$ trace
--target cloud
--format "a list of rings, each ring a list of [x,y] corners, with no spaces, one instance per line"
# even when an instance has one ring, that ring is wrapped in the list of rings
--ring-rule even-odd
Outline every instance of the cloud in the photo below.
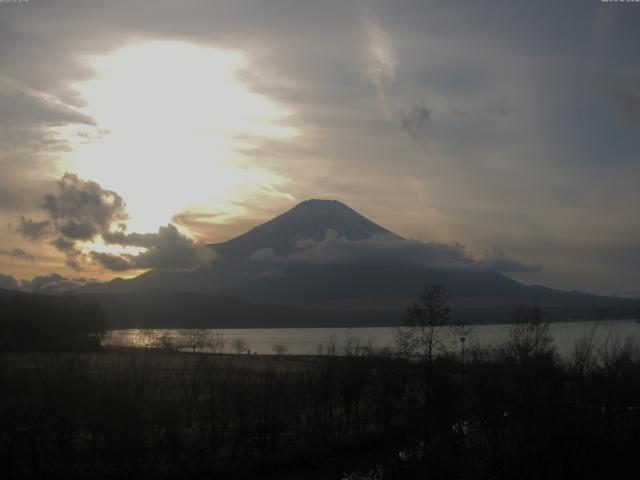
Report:
[[[98,183],[81,179],[77,175],[70,173],[65,173],[62,178],[57,182],[57,194],[46,194],[40,208],[48,218],[41,220],[35,220],[22,216],[18,230],[24,236],[33,241],[56,237],[48,242],[67,256],[66,264],[78,272],[82,268],[78,260],[80,253],[77,249],[77,241],[89,241],[107,232],[113,227],[122,228],[123,223],[128,217],[124,200],[117,193],[102,188]]]
[[[74,270],[77,272],[83,271],[84,269],[83,267],[77,259],[77,258],[72,257],[68,257],[65,261],[65,265]]]
[[[9,125],[14,128],[27,126],[31,127],[40,125],[51,126],[61,126],[67,124],[76,124],[95,125],[95,121],[90,117],[81,113],[53,96],[41,93],[7,77],[0,76],[0,102],[4,106],[0,115],[0,124]]]
[[[61,252],[70,253],[75,251],[75,242],[64,237],[65,236],[61,236],[50,242],[53,246]]]
[[[66,237],[75,240],[88,240],[94,238],[98,232],[97,231],[95,226],[90,223],[80,223],[73,220],[69,220],[64,224],[59,227],[59,231]]]
[[[428,129],[432,112],[422,102],[421,104],[414,106],[410,113],[402,115],[401,122],[402,127],[413,141],[423,146],[426,146],[427,140]]]
[[[41,220],[35,220],[22,216],[17,230],[28,239],[34,241],[56,237],[48,243],[67,255],[67,265],[76,270],[82,269],[77,259],[80,252],[76,249],[78,241],[89,241],[109,231],[114,225],[118,228],[122,228],[123,223],[128,217],[124,200],[115,192],[103,189],[98,183],[81,179],[76,174],[66,173],[57,183],[58,194],[45,194],[41,209],[48,218]]]
[[[98,263],[109,270],[114,271],[125,271],[134,268],[132,261],[124,256],[117,255],[100,252],[91,252],[91,258]]]
[[[11,258],[14,260],[19,260],[29,262],[34,262],[34,257],[21,248],[15,248],[11,253]]]
[[[33,263],[35,259],[33,258],[35,257],[21,248],[16,248],[9,251],[0,251],[0,256],[7,257],[14,261]]]
[[[617,294],[623,297],[627,297],[640,299],[640,290],[623,290],[625,291],[615,292],[611,295],[613,295]]]
[[[138,255],[129,254],[117,255],[103,254],[93,254],[93,258],[99,262],[105,267],[115,271],[120,271],[130,269],[187,269],[199,266],[207,262],[213,258],[214,254],[206,245],[196,243],[195,241],[181,234],[174,225],[170,224],[159,228],[157,233],[149,233],[145,234],[117,232],[104,234],[103,238],[106,243],[126,246],[141,247],[146,250]]]
[[[49,226],[50,228],[50,224],[49,220],[37,221],[22,216],[20,220],[20,224],[17,228],[18,232],[28,239],[34,241],[42,239],[50,233]]]
[[[173,224],[184,226],[194,233],[198,238],[202,238],[211,241],[210,235],[211,231],[224,225],[224,215],[219,212],[201,212],[185,211],[173,216],[171,220]]]
[[[52,274],[34,277],[32,280],[28,281],[23,280],[20,285],[21,289],[34,293],[53,294],[59,294],[77,289],[85,285],[89,280],[85,278],[68,278],[56,273],[52,273]]]
[[[508,98],[504,95],[499,97],[488,100],[485,104],[483,108],[483,113],[485,118],[490,119],[502,117],[507,116],[511,113],[511,105]]]
[[[615,109],[620,122],[628,127],[633,128],[640,127],[640,71],[606,71],[599,73],[596,77],[596,84],[601,93],[608,99]]]
[[[0,273],[0,288],[6,289],[23,291],[42,294],[61,294],[66,292],[75,290],[94,280],[82,277],[73,278],[69,278],[56,273],[46,275],[36,276],[29,280],[18,280],[12,276]]]
[[[371,82],[375,85],[380,109],[386,114],[390,114],[387,96],[387,90],[393,82],[395,78],[398,65],[398,57],[394,42],[390,34],[382,25],[378,19],[371,10],[365,9],[360,17],[360,21],[365,37],[365,56],[364,60],[365,70],[365,74]]]
[[[543,271],[541,265],[530,265],[524,264],[506,256],[503,250],[499,249],[493,249],[486,254],[485,257],[476,262],[479,267],[483,269],[497,271],[506,273],[537,272]]]
[[[50,194],[45,196],[43,208],[48,214],[58,231],[68,238],[76,240],[88,240],[111,229],[112,225],[126,221],[128,217],[124,200],[117,193],[102,188],[98,183],[80,179],[76,174],[66,173],[58,183],[59,194]]]
[[[0,288],[10,290],[15,290],[19,289],[19,285],[17,280],[14,277],[0,273]]]
[[[399,266],[418,266],[448,269],[477,270],[490,270],[502,272],[540,271],[540,267],[525,265],[508,257],[501,251],[493,252],[479,261],[466,254],[465,246],[458,243],[446,244],[435,242],[425,243],[413,240],[406,240],[390,234],[375,235],[366,240],[352,241],[338,236],[328,231],[325,239],[320,241],[308,239],[299,242],[293,252],[282,256],[276,255],[270,248],[252,253],[251,261],[271,267],[280,263],[388,265]]]
[[[18,230],[26,237],[32,240],[49,239],[49,243],[66,255],[66,265],[77,271],[83,270],[82,261],[94,261],[103,267],[115,271],[121,271],[133,269],[183,269],[195,267],[211,259],[212,251],[205,246],[180,233],[174,225],[160,226],[157,233],[126,233],[126,222],[128,215],[124,199],[115,192],[104,189],[96,182],[80,179],[76,174],[66,173],[57,184],[58,192],[54,194],[46,194],[41,208],[48,218],[38,221],[23,217]],[[136,254],[130,253],[115,254],[92,251],[86,253],[81,247],[84,242],[94,241],[101,238],[106,244],[141,248],[142,252]]]
[[[0,152],[0,210],[24,210],[30,208],[44,191],[51,185],[50,173],[55,170],[59,154],[69,148],[68,139],[60,133],[64,127],[81,125],[86,128],[93,128],[96,121],[70,106],[54,95],[37,90],[27,85],[30,79],[17,80],[0,75]],[[13,54],[9,52],[3,52],[2,57],[9,59]],[[2,39],[3,47],[7,45]]]

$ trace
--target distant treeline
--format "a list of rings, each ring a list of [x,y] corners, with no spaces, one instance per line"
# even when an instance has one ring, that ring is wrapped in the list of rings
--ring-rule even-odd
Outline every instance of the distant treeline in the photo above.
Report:
[[[57,351],[89,350],[98,348],[106,330],[106,318],[102,307],[94,302],[79,302],[70,297],[28,294],[29,295],[17,295],[4,302],[0,300],[0,349],[6,350]]]
[[[149,328],[158,329],[181,328],[262,328],[329,327],[369,327],[398,326],[402,323],[403,309],[391,310],[373,308],[364,310],[336,310],[320,308],[301,308],[289,306],[249,303],[230,298],[196,293],[157,290],[122,294],[84,294],[70,295],[75,305],[94,302],[102,308],[107,322],[106,329]],[[598,309],[597,303],[586,306],[560,307],[544,307],[546,321],[550,322],[576,320],[617,319],[637,318],[639,306],[637,302],[627,299],[617,299],[615,302]],[[451,319],[457,323],[470,325],[508,323],[513,321],[513,306],[475,307],[457,307],[451,307]],[[24,294],[0,289],[0,301]]]

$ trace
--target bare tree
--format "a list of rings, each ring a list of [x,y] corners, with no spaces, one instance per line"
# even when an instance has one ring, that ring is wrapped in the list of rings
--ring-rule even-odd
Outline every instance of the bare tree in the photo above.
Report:
[[[545,320],[544,311],[537,305],[528,310],[522,307],[516,308],[513,315],[513,326],[509,334],[508,340],[499,347],[499,351],[503,354],[506,359],[514,362],[520,364],[530,359],[554,353],[553,338],[551,334],[549,325]]]
[[[368,338],[366,342],[354,336],[349,332],[346,337],[343,350],[345,356],[362,356],[373,355],[374,351],[374,346],[375,338],[370,336]]]
[[[194,353],[205,348],[209,345],[209,337],[208,333],[206,329],[190,329],[185,332],[184,337],[185,346],[191,348]]]
[[[273,352],[279,357],[280,356],[286,354],[286,353],[288,349],[286,345],[282,344],[274,344],[272,347]]]
[[[233,351],[237,354],[239,354],[244,353],[244,352],[249,350],[249,346],[243,338],[235,338],[233,341],[231,346]]]
[[[324,355],[331,356],[335,356],[337,351],[337,340],[336,335],[332,334],[327,341],[326,345],[321,342],[317,344],[317,354],[320,356]]]
[[[404,318],[404,326],[396,330],[396,344],[401,354],[409,356],[418,355],[432,362],[434,354],[443,349],[446,341],[455,335],[455,326],[451,321],[448,301],[449,297],[446,287],[441,284],[426,287],[423,291],[408,307]]]
[[[168,352],[172,352],[176,350],[175,339],[167,332],[163,332],[158,339],[158,344],[164,351]]]
[[[216,331],[209,336],[210,348],[215,353],[223,353],[227,344],[227,340],[222,332]]]

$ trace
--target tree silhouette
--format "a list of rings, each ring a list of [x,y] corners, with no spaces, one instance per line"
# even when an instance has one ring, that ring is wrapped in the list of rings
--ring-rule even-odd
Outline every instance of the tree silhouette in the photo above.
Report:
[[[187,330],[184,335],[185,345],[186,346],[191,349],[194,354],[198,351],[210,346],[209,332],[205,329],[201,329],[197,328]]]
[[[522,307],[515,308],[513,316],[513,326],[510,331],[508,339],[499,349],[506,359],[517,364],[522,364],[532,359],[553,354],[554,349],[553,340],[548,322],[546,324],[544,311],[537,305],[528,310]]]
[[[452,326],[448,301],[449,295],[445,285],[437,284],[426,287],[414,301],[408,306],[404,319],[404,326],[396,331],[396,342],[402,354],[410,356],[418,355],[431,362],[435,353],[444,347],[444,343],[453,333],[450,328]]]

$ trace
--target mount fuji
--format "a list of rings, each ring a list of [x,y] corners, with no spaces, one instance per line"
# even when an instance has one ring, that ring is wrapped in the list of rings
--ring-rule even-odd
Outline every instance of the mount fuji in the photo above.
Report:
[[[321,317],[330,318],[342,324],[390,324],[398,322],[406,305],[427,284],[442,283],[449,289],[454,316],[469,322],[491,322],[508,321],[514,306],[536,304],[544,307],[555,319],[598,316],[597,307],[614,303],[611,298],[521,284],[487,265],[470,258],[459,247],[408,240],[371,221],[338,200],[306,200],[286,212],[228,241],[209,245],[216,257],[208,264],[191,271],[150,271],[132,279],[120,279],[85,286],[76,294],[92,296],[107,306],[114,296],[129,296],[127,301],[119,300],[120,312],[133,302],[141,316],[145,303],[132,301],[130,295],[148,297],[151,292],[161,291],[164,305],[174,296],[180,295],[181,316],[188,319],[191,314],[206,320],[208,313],[239,310],[219,308],[220,300],[242,302],[245,319],[250,317],[248,304],[256,308],[252,326],[307,325],[312,317],[314,326],[322,325]],[[615,300],[617,307],[625,312],[632,307],[630,301]],[[233,318],[229,318],[225,326],[235,326]],[[197,305],[197,312],[190,312],[189,305]],[[267,310],[271,313],[268,320],[263,314]],[[284,313],[276,308],[290,309]],[[162,314],[154,309],[154,315]]]
[[[271,250],[275,255],[286,255],[300,250],[311,242],[320,242],[326,240],[327,234],[352,242],[367,240],[376,235],[383,235],[402,241],[401,237],[374,223],[339,201],[312,199],[303,202],[286,212],[274,218],[227,242],[209,245],[214,250],[226,257],[235,259],[248,258],[257,251]]]

